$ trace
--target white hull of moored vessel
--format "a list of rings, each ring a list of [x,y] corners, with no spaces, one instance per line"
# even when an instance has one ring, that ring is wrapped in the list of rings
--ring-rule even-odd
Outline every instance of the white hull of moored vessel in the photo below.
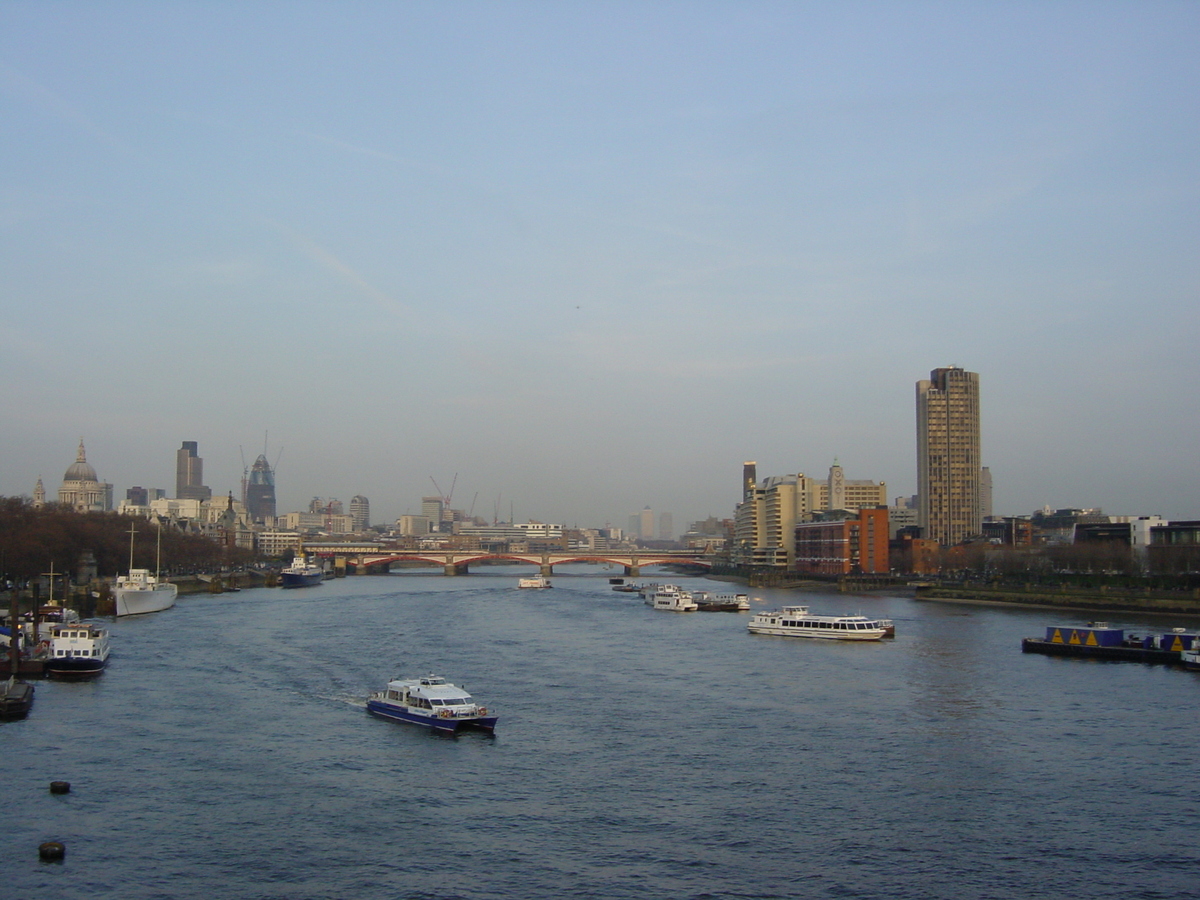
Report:
[[[161,582],[149,574],[148,570],[131,570],[128,577],[119,577],[113,592],[116,617],[146,614],[171,608],[176,602],[178,590],[175,584],[167,582]]]
[[[116,617],[146,614],[171,608],[175,603],[179,588],[174,584],[160,579],[157,574],[152,575],[148,569],[133,568],[135,527],[130,527],[130,567],[126,576],[118,576],[113,592]],[[161,528],[158,528],[158,554],[161,558]]]

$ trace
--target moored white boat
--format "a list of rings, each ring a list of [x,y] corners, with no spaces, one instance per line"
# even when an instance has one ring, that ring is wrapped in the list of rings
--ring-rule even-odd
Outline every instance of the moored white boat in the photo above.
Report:
[[[686,612],[697,611],[699,607],[691,594],[675,585],[656,585],[651,586],[642,593],[646,604],[657,610],[680,612]]]
[[[130,564],[128,575],[118,576],[113,592],[116,617],[145,614],[164,610],[172,607],[176,603],[178,589],[176,585],[159,578],[158,573],[151,575],[149,569],[135,569],[133,565],[135,528],[131,527]],[[161,527],[159,533],[159,559],[161,556]]]
[[[169,582],[161,581],[146,569],[130,569],[127,576],[118,576],[113,592],[116,617],[145,614],[169,609],[176,603],[178,586]]]
[[[1185,669],[1196,671],[1200,671],[1200,648],[1192,648],[1194,649],[1180,651],[1180,662]]]
[[[65,678],[88,678],[102,674],[106,666],[110,652],[109,631],[99,626],[87,623],[58,624],[52,628],[45,666],[48,675]]]
[[[55,604],[40,607],[34,612],[20,614],[19,619],[18,638],[17,642],[23,653],[33,654],[37,647],[47,648],[53,626],[60,624],[72,624],[80,622],[78,611]],[[0,627],[0,648],[8,648],[10,642],[11,626]],[[3,618],[8,619],[7,614]]]
[[[529,589],[542,589],[551,588],[553,584],[544,576],[539,574],[534,576],[520,578],[518,582],[518,588]]]
[[[859,615],[847,616],[829,616],[810,614],[807,606],[788,606],[779,611],[763,612],[754,615],[748,625],[748,629],[751,633],[796,637],[836,640],[880,640],[888,635],[888,625],[892,623]]]
[[[367,702],[368,712],[381,717],[419,725],[443,732],[455,732],[462,729],[474,728],[492,732],[499,717],[489,714],[487,708],[477,704],[468,692],[439,676],[431,674],[423,677],[412,679],[397,679],[389,681],[386,689],[372,694]]]

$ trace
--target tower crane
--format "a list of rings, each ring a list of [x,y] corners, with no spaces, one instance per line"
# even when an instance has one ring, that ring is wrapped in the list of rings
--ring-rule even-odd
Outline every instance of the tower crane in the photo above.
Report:
[[[444,521],[453,518],[450,511],[452,498],[457,479],[457,473],[455,473],[449,493],[444,493],[434,478],[430,475],[430,479],[434,486],[438,496],[441,500],[443,505],[442,516]]]

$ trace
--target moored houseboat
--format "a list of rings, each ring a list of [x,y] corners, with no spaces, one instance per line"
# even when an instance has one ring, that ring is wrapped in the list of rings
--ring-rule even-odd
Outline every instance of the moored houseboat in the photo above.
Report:
[[[691,591],[692,599],[697,603],[699,611],[725,611],[736,612],[749,611],[750,607],[749,597],[745,594],[718,594],[705,591]]]
[[[1183,664],[1182,653],[1200,649],[1200,635],[1177,627],[1166,633],[1127,634],[1124,628],[1111,627],[1108,622],[1094,621],[1082,626],[1053,625],[1046,627],[1045,638],[1027,638],[1022,640],[1022,652],[1048,655],[1157,664]]]

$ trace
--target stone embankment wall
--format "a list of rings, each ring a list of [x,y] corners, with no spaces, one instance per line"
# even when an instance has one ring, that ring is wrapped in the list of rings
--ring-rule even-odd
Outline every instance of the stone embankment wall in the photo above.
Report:
[[[1100,589],[1088,591],[1074,590],[1055,591],[1040,585],[998,587],[940,585],[916,588],[916,599],[958,601],[1073,609],[1092,611],[1169,613],[1200,616],[1200,592],[1177,593]]]

